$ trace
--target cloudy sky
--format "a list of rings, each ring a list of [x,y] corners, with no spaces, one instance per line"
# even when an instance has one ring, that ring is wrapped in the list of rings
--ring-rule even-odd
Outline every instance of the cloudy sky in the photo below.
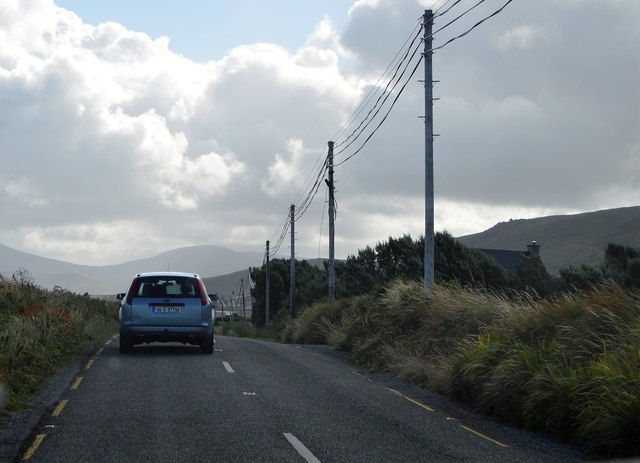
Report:
[[[64,0],[0,0],[0,243],[28,252],[81,264],[111,264],[153,255],[181,246],[215,244],[241,251],[262,251],[266,240],[278,241],[290,204],[301,205],[312,185],[329,140],[344,141],[373,105],[374,100],[347,125],[359,104],[386,80],[379,80],[414,33],[425,8],[439,9],[446,1],[424,0],[274,0],[194,0],[149,2]],[[515,0],[496,16],[434,54],[434,85],[435,153],[436,227],[457,236],[477,232],[508,219],[581,212],[640,204],[640,3],[636,0]],[[424,100],[420,69],[407,85],[384,124],[358,154],[350,158],[374,125],[336,159],[337,202],[336,255],[340,258],[391,236],[424,234]],[[327,256],[326,186],[322,184],[309,208],[296,222],[298,257]],[[503,5],[506,0],[488,0],[434,36],[434,46],[442,45]],[[437,30],[475,4],[476,0],[464,0],[434,21]],[[279,253],[289,253],[287,237]]]

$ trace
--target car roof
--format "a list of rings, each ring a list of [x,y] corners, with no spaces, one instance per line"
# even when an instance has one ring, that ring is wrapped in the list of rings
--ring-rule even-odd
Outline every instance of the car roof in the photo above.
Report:
[[[136,274],[135,278],[142,277],[152,276],[156,277],[160,276],[175,277],[191,277],[200,278],[198,274],[194,273],[163,271],[165,272],[145,272]]]

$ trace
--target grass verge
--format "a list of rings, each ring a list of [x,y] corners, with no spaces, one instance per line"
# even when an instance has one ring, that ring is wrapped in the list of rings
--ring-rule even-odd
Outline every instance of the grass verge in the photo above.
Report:
[[[303,343],[329,343],[333,348],[348,351],[351,360],[367,368],[392,374],[420,386],[467,403],[478,411],[579,446],[592,456],[605,458],[640,456],[640,293],[625,291],[614,285],[605,285],[548,301],[533,300],[524,295],[505,296],[448,285],[439,285],[428,296],[418,282],[396,281],[380,296],[367,295],[337,302],[334,306],[316,304],[289,321],[282,331],[281,341]]]
[[[3,385],[6,397],[6,407],[8,411],[17,410],[26,407],[41,383],[71,359],[83,354],[91,343],[107,335],[117,332],[117,304],[74,294],[57,288],[52,291],[44,290],[35,285],[26,271],[19,271],[10,279],[0,278],[0,381]]]

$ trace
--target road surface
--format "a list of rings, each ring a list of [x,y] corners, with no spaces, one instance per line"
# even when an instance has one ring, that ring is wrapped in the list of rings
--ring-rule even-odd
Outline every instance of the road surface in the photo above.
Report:
[[[21,457],[31,462],[314,462],[530,462],[579,461],[571,450],[539,436],[497,424],[467,411],[436,396],[383,376],[371,375],[320,348],[285,345],[263,341],[217,336],[214,355],[201,355],[199,348],[177,344],[157,344],[135,347],[130,355],[118,353],[117,338],[110,339],[88,359],[55,406],[43,419],[26,444]]]

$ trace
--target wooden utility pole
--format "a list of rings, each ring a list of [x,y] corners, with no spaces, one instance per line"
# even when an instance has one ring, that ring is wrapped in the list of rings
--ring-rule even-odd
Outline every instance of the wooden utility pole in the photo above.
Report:
[[[425,222],[424,249],[424,286],[426,291],[431,291],[434,284],[434,188],[433,165],[433,87],[432,64],[432,34],[433,14],[431,10],[426,10],[423,17],[424,35],[424,66],[425,106]]]
[[[291,317],[295,317],[296,308],[295,307],[295,295],[296,291],[295,284],[296,280],[295,275],[295,205],[292,204],[290,207],[291,233],[291,256],[290,279],[290,313]]]
[[[265,317],[265,326],[267,326],[269,322],[270,302],[270,254],[269,256],[270,250],[270,243],[268,239],[266,242],[266,294]]]
[[[331,304],[335,302],[336,283],[335,278],[335,247],[334,243],[335,237],[335,199],[334,195],[335,191],[334,182],[334,169],[333,160],[334,142],[329,140],[328,145],[328,179],[327,183],[329,190],[329,205],[328,209],[329,217],[329,251],[328,274],[328,302]]]
[[[245,294],[245,290],[244,279],[241,279],[241,284],[242,302],[242,306],[243,318],[245,322],[246,320],[246,307]]]

